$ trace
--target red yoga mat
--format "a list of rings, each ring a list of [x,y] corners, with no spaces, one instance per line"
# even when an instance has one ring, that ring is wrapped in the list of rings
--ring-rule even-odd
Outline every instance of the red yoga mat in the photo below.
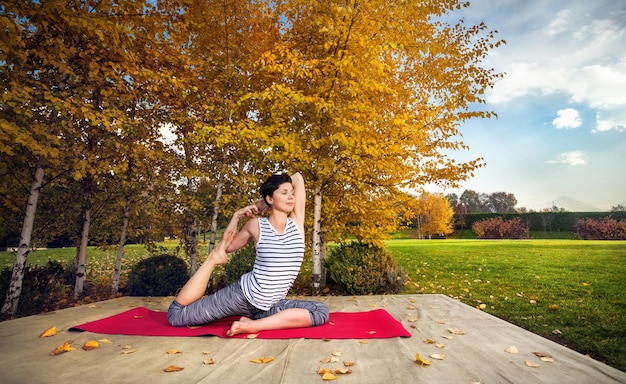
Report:
[[[321,326],[315,327],[262,331],[255,337],[262,339],[283,339],[298,338],[321,339],[359,339],[405,337],[411,337],[410,333],[383,308],[365,312],[332,312],[327,323]],[[231,317],[206,325],[190,327],[174,327],[169,325],[166,318],[166,312],[155,311],[142,307],[137,307],[116,315],[72,327],[69,331],[88,331],[94,333],[151,336],[194,336],[213,335],[225,338],[230,337],[225,333],[230,329],[230,325],[239,317]],[[246,338],[247,334],[240,334],[232,338]]]

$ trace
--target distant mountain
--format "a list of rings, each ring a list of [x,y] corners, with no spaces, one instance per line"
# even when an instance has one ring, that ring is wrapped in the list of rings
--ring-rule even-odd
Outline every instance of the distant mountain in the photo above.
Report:
[[[558,208],[562,208],[570,212],[602,212],[603,210],[581,202],[573,199],[566,196],[562,196],[557,199],[551,202],[545,203],[545,208],[550,208],[555,205]]]

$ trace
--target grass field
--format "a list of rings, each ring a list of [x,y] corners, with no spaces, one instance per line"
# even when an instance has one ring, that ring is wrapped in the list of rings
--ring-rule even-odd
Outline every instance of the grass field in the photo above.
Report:
[[[626,369],[626,241],[533,240],[527,241],[491,240],[390,240],[387,245],[399,264],[405,268],[411,278],[404,293],[438,293],[447,295],[536,333],[583,352],[622,370]]]
[[[417,240],[404,238],[387,241],[388,249],[410,277],[403,294],[432,293],[444,294],[541,335],[589,355],[626,372],[626,241],[532,240]],[[87,263],[88,279],[111,279],[115,259],[115,249],[90,248]],[[75,257],[75,248],[32,251],[27,262],[42,265],[50,259],[68,262]],[[146,250],[140,245],[130,245],[125,248],[123,271],[127,272],[134,263],[147,256]],[[13,266],[15,254],[0,251],[0,267]],[[206,246],[199,246],[198,255],[206,255]],[[172,251],[177,245],[173,243],[162,244]]]

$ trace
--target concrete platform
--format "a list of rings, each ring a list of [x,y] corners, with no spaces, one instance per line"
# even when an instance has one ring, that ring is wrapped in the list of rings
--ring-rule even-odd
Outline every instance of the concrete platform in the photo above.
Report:
[[[336,383],[483,383],[487,384],[504,383],[626,383],[626,373],[613,368],[443,295],[396,295],[392,296],[324,297],[316,298],[327,303],[332,311],[364,311],[383,307],[412,333],[411,338],[330,341],[298,339],[287,340],[227,339],[215,337],[153,337],[109,335],[67,331],[70,327],[112,315],[136,306],[143,306],[156,310],[166,310],[172,297],[147,298],[126,297],[0,323],[0,341],[1,383],[201,383],[322,383],[322,377],[317,373],[320,368],[341,368],[344,360],[355,362],[350,374],[337,375]],[[54,356],[49,353],[67,340],[72,340],[76,350]],[[87,351],[80,348],[86,341],[109,339],[111,344],[101,343],[98,349]],[[39,338],[39,334],[52,325],[61,331],[55,337]],[[432,361],[431,366],[420,366],[415,360],[416,353]],[[543,352],[552,356],[553,362],[542,362],[533,352]],[[322,359],[331,358],[333,352],[340,352],[339,362],[323,363]],[[261,365],[250,361],[264,357],[274,357],[273,361]],[[164,372],[165,368],[172,365],[184,367],[181,372]],[[442,348],[423,342],[426,338],[446,345]],[[444,354],[444,360],[428,358],[432,354]],[[453,335],[447,328],[463,331],[464,335]],[[518,354],[505,352],[511,346],[517,347]],[[182,353],[167,354],[172,348]],[[214,364],[203,364],[207,359],[213,359]],[[526,361],[539,366],[528,367]]]

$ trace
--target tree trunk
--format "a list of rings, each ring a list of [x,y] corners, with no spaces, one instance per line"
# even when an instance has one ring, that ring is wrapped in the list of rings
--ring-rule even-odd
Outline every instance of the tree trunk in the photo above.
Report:
[[[223,175],[224,174],[220,173],[218,181],[213,213],[211,225],[211,231],[209,247],[209,254],[215,246],[216,240],[216,236],[220,206],[224,183],[223,179]]]
[[[127,196],[126,203],[123,213],[123,220],[118,248],[116,258],[115,268],[112,283],[112,293],[114,294],[118,292],[119,286],[119,282],[121,271],[121,265],[123,256],[124,248],[126,242],[128,223],[129,225],[130,207],[130,200]]]
[[[190,276],[195,274],[197,262],[197,222],[195,218],[190,227]]]
[[[13,316],[16,314],[22,289],[24,273],[27,257],[29,253],[36,209],[44,174],[44,168],[45,160],[40,158],[30,190],[22,229],[21,233],[19,246],[9,286],[7,290],[5,300],[1,310],[2,314]]]
[[[76,279],[74,291],[74,299],[78,299],[82,296],[86,277],[86,261],[88,238],[90,227],[90,222],[91,208],[89,204],[87,204],[84,209],[82,230],[81,235],[81,239],[78,252]]]
[[[325,273],[324,262],[325,252],[322,252],[324,246],[321,225],[321,215],[322,197],[321,186],[317,186],[314,192],[314,205],[312,239],[312,291],[313,295],[319,295],[325,286]]]

